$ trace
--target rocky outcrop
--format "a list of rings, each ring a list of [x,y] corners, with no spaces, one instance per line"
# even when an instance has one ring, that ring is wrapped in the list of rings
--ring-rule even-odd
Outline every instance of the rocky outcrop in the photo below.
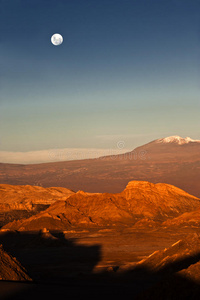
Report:
[[[58,200],[66,200],[69,196],[73,194],[74,192],[68,189],[64,188],[55,188],[53,187],[49,188],[45,188],[37,186],[29,186],[31,185],[22,186],[14,185],[0,184],[0,205],[1,209],[8,210],[12,209],[15,210],[21,210],[23,209],[30,210],[34,209],[34,206],[39,205],[49,205]]]
[[[187,226],[194,227],[200,227],[200,208],[197,209],[191,212],[187,212],[175,218],[165,221],[162,225],[167,227],[171,227],[175,228],[180,227],[189,227]]]
[[[174,271],[180,271],[180,273],[183,268],[186,275],[185,269],[194,263],[198,263],[200,256],[200,235],[196,234],[190,234],[183,240],[178,241],[168,248],[161,250],[156,251],[146,258],[136,264],[137,267],[144,267],[154,272],[157,272],[163,270],[167,270],[168,267],[170,267],[170,272],[174,266]],[[198,278],[200,281],[200,273]],[[189,262],[191,257],[191,263]],[[196,261],[194,260],[196,256]],[[188,265],[183,265],[186,264],[188,263]]]
[[[155,284],[144,292],[137,298],[138,300],[153,299],[157,300],[160,299],[198,299],[200,294],[200,236],[197,234],[191,234],[184,239],[178,241],[168,248],[162,250],[156,251],[148,257],[137,263],[133,267],[124,268],[127,272],[128,268],[134,275],[134,271],[138,276],[140,271],[145,270],[148,275],[150,274],[151,278],[155,277]]]
[[[19,263],[15,257],[13,257],[5,251],[4,250],[2,245],[0,245],[0,280],[22,281],[30,281],[32,280],[27,273],[26,269]]]
[[[13,220],[17,220],[22,218],[29,217],[34,214],[38,213],[38,212],[43,210],[53,203],[58,200],[65,200],[71,195],[75,193],[69,189],[63,188],[46,188],[35,186],[15,186],[4,184],[0,184],[0,226],[1,226]]]
[[[148,218],[159,220],[163,220],[168,218],[172,218],[172,216],[176,216],[181,214],[185,212],[193,210],[199,207],[199,199],[172,185],[161,183],[155,184],[145,181],[130,181],[125,190],[121,194],[125,197],[133,211],[137,212],[139,214],[143,215]]]

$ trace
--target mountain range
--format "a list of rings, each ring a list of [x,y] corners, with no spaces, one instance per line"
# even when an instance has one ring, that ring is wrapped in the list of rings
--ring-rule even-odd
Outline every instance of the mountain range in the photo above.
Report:
[[[200,203],[199,199],[174,186],[167,184],[155,184],[144,181],[131,181],[121,193],[112,194],[106,193],[87,193],[80,191],[69,196],[68,191],[63,190],[63,196],[58,201],[54,197],[54,202],[46,209],[27,218],[17,219],[4,225],[2,229],[6,229],[22,231],[36,231],[46,227],[49,230],[65,230],[78,227],[83,228],[91,227],[127,226],[145,227],[160,226],[164,222],[177,217],[185,213],[189,213],[199,209]]]
[[[165,138],[158,139],[137,148],[130,152],[124,154],[105,156],[94,159],[89,159],[59,162],[46,163],[25,165],[0,163],[0,183],[16,185],[30,185],[46,187],[57,186],[68,188],[75,191],[82,190],[87,192],[114,193],[120,192],[129,181],[136,180],[149,181],[153,183],[163,182],[174,185],[198,197],[200,196],[200,189],[199,185],[200,175],[200,160],[199,156],[200,150],[200,141],[189,138],[182,138],[178,136],[173,136]]]

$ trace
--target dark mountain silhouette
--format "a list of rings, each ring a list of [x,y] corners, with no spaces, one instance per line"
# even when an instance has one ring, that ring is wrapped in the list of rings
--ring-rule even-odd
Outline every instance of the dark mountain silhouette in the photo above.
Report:
[[[125,154],[108,156],[101,157],[97,159],[89,159],[73,161],[57,162],[29,165],[12,164],[0,163],[0,182],[3,183],[18,185],[40,185],[45,187],[56,186],[69,188],[75,191],[82,190],[89,192],[104,192],[115,193],[120,192],[129,181],[134,180],[138,180],[149,181],[154,183],[163,182],[174,185],[200,198],[200,189],[199,185],[200,175],[200,161],[199,157],[200,149],[200,142],[187,138],[184,139],[176,136],[156,140],[137,148],[130,152]]]

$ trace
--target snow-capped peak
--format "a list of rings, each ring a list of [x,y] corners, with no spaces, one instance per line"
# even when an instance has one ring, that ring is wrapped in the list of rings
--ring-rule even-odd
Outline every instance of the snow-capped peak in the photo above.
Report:
[[[171,136],[164,138],[163,138],[156,140],[156,143],[175,143],[180,145],[187,144],[191,142],[196,142],[200,143],[200,140],[194,140],[189,137],[183,138],[179,136],[178,136],[174,135],[176,136]]]

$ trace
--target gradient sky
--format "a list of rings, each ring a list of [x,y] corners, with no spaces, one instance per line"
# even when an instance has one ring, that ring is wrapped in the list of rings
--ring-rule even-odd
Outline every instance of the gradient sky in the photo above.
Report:
[[[0,29],[1,33],[0,46],[1,57],[0,100],[0,151],[30,151],[57,148],[116,148],[118,141],[124,141],[126,148],[132,149],[154,139],[172,135],[189,136],[195,139],[200,139],[200,120],[199,116],[200,98],[200,0],[32,0],[0,0]],[[61,46],[53,46],[49,40],[55,32],[63,35],[64,41]]]

